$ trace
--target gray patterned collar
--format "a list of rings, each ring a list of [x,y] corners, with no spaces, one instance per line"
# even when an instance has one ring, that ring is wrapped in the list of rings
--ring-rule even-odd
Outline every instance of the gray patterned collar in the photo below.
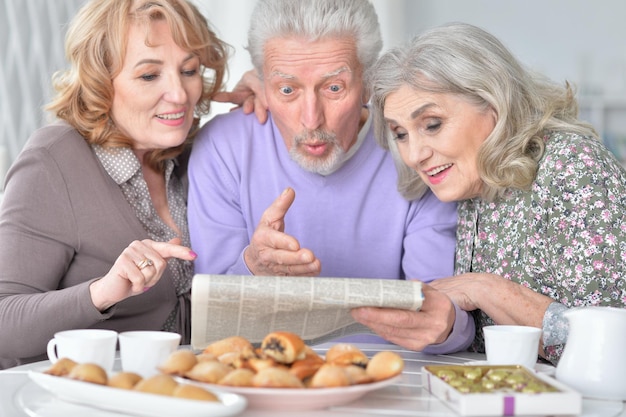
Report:
[[[141,170],[141,163],[131,148],[123,147],[103,147],[99,145],[92,145],[92,148],[103,167],[114,181],[119,185],[127,182]],[[174,164],[174,160],[166,160],[166,180],[170,177]]]
[[[91,145],[97,157],[104,168],[111,177],[118,185],[126,182],[136,174],[141,168],[140,162],[134,153],[131,148],[121,147],[109,148],[111,147],[105,148],[99,145]]]

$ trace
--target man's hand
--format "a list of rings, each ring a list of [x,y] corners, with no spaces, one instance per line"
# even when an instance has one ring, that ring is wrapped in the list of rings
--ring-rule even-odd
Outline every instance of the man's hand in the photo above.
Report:
[[[371,307],[363,307],[352,309],[351,314],[356,321],[365,325],[386,340],[411,350],[420,351],[430,344],[438,344],[444,342],[452,330],[456,318],[454,306],[449,298],[443,293],[436,290],[425,284],[422,284],[424,299],[421,309],[417,311]]]
[[[244,259],[249,270],[255,275],[317,276],[321,270],[321,263],[309,249],[301,249],[298,240],[284,232],[284,218],[295,198],[295,191],[288,187],[265,211],[252,237],[250,244],[244,252]]]

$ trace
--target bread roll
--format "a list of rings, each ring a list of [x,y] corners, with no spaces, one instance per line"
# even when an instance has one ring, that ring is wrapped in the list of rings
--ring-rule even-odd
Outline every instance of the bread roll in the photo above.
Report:
[[[298,335],[289,332],[277,331],[278,332],[269,333],[262,342],[261,347],[263,354],[273,358],[279,363],[290,364],[299,359],[303,358],[305,354],[305,345],[303,341]]]
[[[338,357],[344,355],[349,352],[355,352],[359,353],[364,356],[363,352],[357,347],[351,344],[347,343],[337,343],[330,347],[327,351],[325,357],[327,362],[331,363],[335,361]]]
[[[312,377],[309,384],[309,387],[314,388],[318,388],[339,387],[351,385],[349,377],[345,370],[345,367],[331,364],[324,364]]]
[[[404,365],[403,359],[395,352],[387,351],[381,351],[374,355],[369,362],[366,368],[366,372],[376,381],[387,379],[397,375],[402,372]]]

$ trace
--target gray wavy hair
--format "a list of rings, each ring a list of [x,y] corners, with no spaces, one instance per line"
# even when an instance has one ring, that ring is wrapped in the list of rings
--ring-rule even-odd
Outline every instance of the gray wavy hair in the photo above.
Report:
[[[340,37],[349,36],[355,39],[358,58],[365,72],[374,64],[382,48],[382,39],[377,14],[372,4],[367,0],[258,0],[251,17],[251,25],[248,32],[248,50],[257,73],[261,76],[264,60],[264,46],[269,39],[280,37],[301,37],[312,41],[332,37]]]
[[[377,141],[392,153],[398,172],[398,189],[405,198],[413,199],[422,195],[427,188],[416,172],[403,163],[392,135],[384,120],[385,97],[406,85],[417,91],[450,94],[458,96],[482,109],[493,108],[497,118],[495,128],[480,148],[477,162],[479,174],[484,184],[481,197],[491,201],[509,189],[528,190],[534,179],[545,148],[543,136],[549,131],[561,130],[588,136],[597,136],[593,128],[588,124],[578,120],[578,107],[573,90],[569,84],[561,85],[525,68],[497,38],[478,27],[462,23],[450,23],[427,31],[411,40],[407,45],[395,48],[384,54],[372,69],[369,82],[372,92],[372,101]]]

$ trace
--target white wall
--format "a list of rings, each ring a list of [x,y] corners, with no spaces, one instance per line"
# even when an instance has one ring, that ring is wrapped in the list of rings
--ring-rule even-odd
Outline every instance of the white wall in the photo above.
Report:
[[[569,80],[579,84],[580,90],[626,95],[626,26],[624,22],[626,15],[626,2],[618,0],[524,0],[501,1],[497,0],[415,0],[407,2],[406,24],[408,37],[428,27],[451,21],[462,21],[480,26],[497,36],[526,64],[545,73],[555,80]]]

